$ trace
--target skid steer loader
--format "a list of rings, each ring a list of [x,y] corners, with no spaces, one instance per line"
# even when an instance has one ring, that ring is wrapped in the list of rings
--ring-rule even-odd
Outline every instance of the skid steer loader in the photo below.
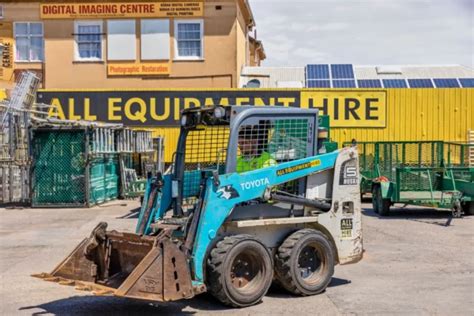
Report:
[[[361,207],[360,203],[358,159],[356,147],[349,147],[327,153],[322,145],[325,131],[318,127],[318,111],[314,109],[259,107],[215,107],[187,109],[182,112],[181,131],[171,170],[163,175],[149,178],[135,234],[107,230],[107,223],[101,223],[51,272],[35,276],[99,294],[109,294],[121,297],[163,302],[190,298],[208,290],[224,304],[239,307],[249,306],[260,301],[274,281],[290,292],[299,295],[313,295],[321,292],[328,286],[333,274],[335,265],[356,262],[362,258]]]

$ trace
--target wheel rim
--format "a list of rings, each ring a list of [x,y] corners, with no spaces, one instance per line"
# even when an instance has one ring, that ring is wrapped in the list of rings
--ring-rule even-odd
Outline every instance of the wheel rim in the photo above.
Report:
[[[326,258],[322,254],[323,252],[320,246],[316,243],[311,243],[303,247],[298,256],[297,274],[299,279],[308,284],[311,285],[319,283],[326,265]]]
[[[235,290],[243,294],[253,292],[261,286],[265,273],[265,268],[261,258],[260,257],[257,252],[248,250],[237,255],[232,262],[230,270],[230,283]]]

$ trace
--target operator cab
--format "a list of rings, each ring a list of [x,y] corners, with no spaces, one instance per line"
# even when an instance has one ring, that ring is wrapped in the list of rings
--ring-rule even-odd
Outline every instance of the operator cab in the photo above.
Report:
[[[318,118],[317,111],[297,108],[241,106],[217,106],[213,107],[185,109],[182,113],[181,124],[181,131],[175,156],[173,179],[176,190],[174,197],[175,216],[182,216],[193,211],[199,200],[202,193],[201,189],[207,178],[228,173],[243,173],[281,163],[316,155],[318,148]],[[278,189],[293,195],[304,197],[306,184],[305,178],[282,184]]]

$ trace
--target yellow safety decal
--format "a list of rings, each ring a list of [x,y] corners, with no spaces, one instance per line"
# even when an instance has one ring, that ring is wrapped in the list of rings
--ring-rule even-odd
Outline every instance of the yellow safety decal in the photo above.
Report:
[[[276,171],[277,175],[278,176],[282,176],[291,173],[306,169],[313,167],[318,166],[321,164],[321,161],[318,159],[308,162],[299,164],[294,166],[281,169],[280,169]]]

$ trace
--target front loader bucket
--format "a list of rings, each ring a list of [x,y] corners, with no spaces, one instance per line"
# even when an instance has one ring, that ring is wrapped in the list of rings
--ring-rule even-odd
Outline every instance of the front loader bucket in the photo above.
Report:
[[[179,243],[173,242],[165,232],[155,237],[110,231],[106,231],[107,223],[100,223],[92,232],[90,237],[85,239],[50,273],[42,273],[33,276],[65,285],[74,285],[79,290],[93,291],[94,294],[103,295],[112,294],[116,296],[157,301],[170,301],[193,297],[194,293],[188,261]]]

